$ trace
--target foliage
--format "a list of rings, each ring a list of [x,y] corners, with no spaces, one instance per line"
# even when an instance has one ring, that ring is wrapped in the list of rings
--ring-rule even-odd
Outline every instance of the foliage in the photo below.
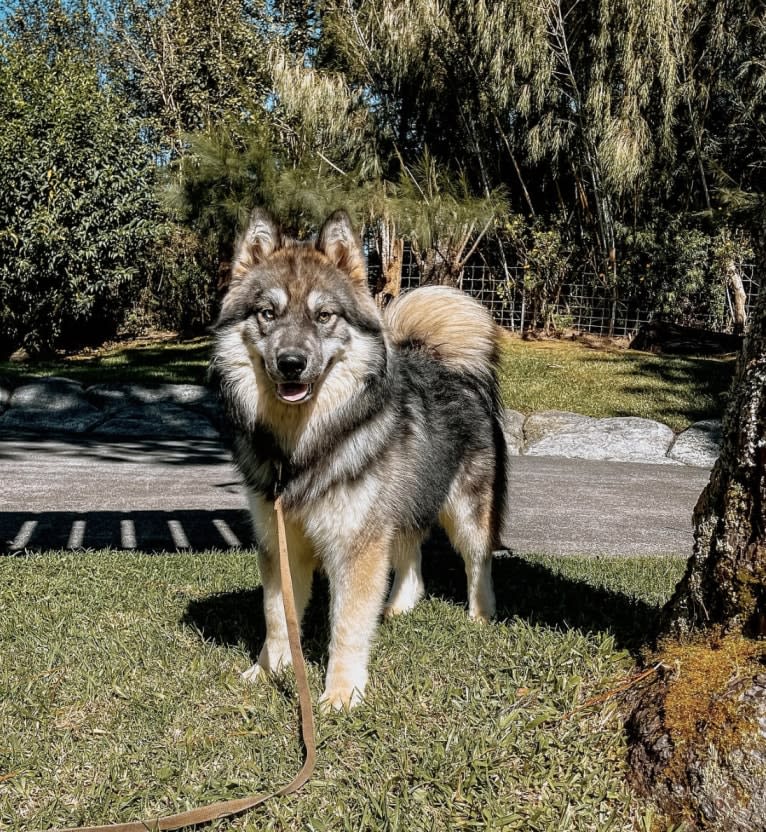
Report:
[[[684,218],[663,213],[659,214],[656,221],[639,230],[618,228],[626,254],[621,267],[621,285],[623,293],[635,299],[638,305],[685,322],[715,321],[720,329],[725,328],[729,315],[728,308],[726,266],[733,262],[740,270],[743,265],[752,263],[753,251],[748,234],[740,227],[731,223],[715,227],[708,222],[703,227]]]
[[[247,0],[220,0],[214,4],[192,0],[115,0],[113,7],[114,34],[110,43],[112,74],[140,113],[152,126],[156,143],[173,156],[184,155],[184,134],[193,131],[203,131],[231,118],[243,119],[260,108],[266,89],[264,82],[264,41],[258,25],[260,16]]]
[[[267,201],[273,192],[275,174],[274,155],[267,133],[258,125],[244,125],[240,127],[223,124],[205,133],[193,134],[186,137],[187,152],[175,165],[169,177],[165,191],[166,204],[177,220],[193,228],[206,248],[210,263],[218,256],[224,256],[232,250],[236,229],[244,223],[254,204]]]
[[[464,174],[453,178],[438,169],[435,160],[427,150],[412,168],[404,167],[395,191],[395,200],[388,210],[397,218],[400,231],[409,237],[415,259],[419,267],[422,282],[459,285],[463,268],[487,233],[499,223],[508,211],[503,193],[498,191],[481,196],[473,195]]]
[[[52,72],[63,54],[73,66],[90,67],[98,99],[141,119],[123,123],[115,140],[128,160],[145,152],[168,191],[168,222],[155,226],[152,246],[134,247],[134,267],[150,277],[134,284],[135,323],[154,307],[170,321],[174,310],[192,312],[177,324],[206,323],[214,313],[217,292],[241,218],[256,201],[266,205],[297,234],[311,233],[324,214],[344,204],[381,252],[394,250],[406,235],[425,279],[459,283],[462,266],[476,247],[498,271],[548,249],[550,263],[528,268],[538,324],[551,326],[549,313],[565,270],[588,274],[616,300],[640,298],[642,306],[685,316],[728,315],[718,237],[739,241],[738,201],[764,190],[766,16],[758,0],[701,0],[692,4],[629,0],[513,0],[450,2],[428,0],[221,0],[213,4],[201,0],[13,0],[1,22],[5,55],[45,55]],[[512,211],[527,230],[511,233],[504,227]],[[88,129],[100,134],[95,104]]]
[[[142,289],[121,328],[121,334],[143,334],[156,328],[175,330],[185,334],[194,334],[205,330],[213,323],[218,297],[218,287],[211,277],[210,257],[204,249],[202,238],[191,229],[178,223],[166,222],[161,236],[153,241],[154,265],[149,276],[149,281]]]
[[[514,215],[506,224],[503,230],[505,237],[513,248],[518,262],[524,268],[523,281],[530,312],[523,327],[529,326],[533,328],[540,326],[550,335],[559,325],[554,314],[555,306],[569,272],[573,252],[571,244],[566,241],[559,227],[553,225],[545,228],[538,219],[527,224],[520,215]]]
[[[154,172],[147,149],[139,138],[139,123],[126,115],[127,103],[102,82],[96,69],[87,63],[82,52],[46,42],[30,45],[6,36],[0,42],[0,181],[0,325],[7,348],[22,345],[32,353],[104,336],[113,331],[145,274],[146,254],[159,229],[153,192]]]

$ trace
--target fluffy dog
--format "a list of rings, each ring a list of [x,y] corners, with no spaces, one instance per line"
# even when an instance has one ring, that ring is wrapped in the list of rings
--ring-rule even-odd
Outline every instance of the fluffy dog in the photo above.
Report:
[[[498,330],[486,309],[459,291],[444,287],[424,287],[402,295],[381,314],[369,292],[364,254],[345,211],[328,217],[315,242],[287,240],[267,215],[257,209],[236,245],[231,282],[218,319],[211,372],[231,428],[234,458],[245,483],[258,543],[258,560],[263,583],[266,639],[256,664],[243,675],[249,680],[291,664],[281,595],[273,502],[281,492],[297,609],[301,616],[309,599],[314,569],[321,567],[329,577],[331,630],[326,685],[321,701],[332,708],[351,707],[364,696],[371,645],[385,599],[391,567],[395,573],[384,614],[406,613],[423,597],[420,545],[434,522],[442,525],[465,563],[470,617],[489,620],[495,610],[490,563],[504,504],[505,455],[496,378]]]

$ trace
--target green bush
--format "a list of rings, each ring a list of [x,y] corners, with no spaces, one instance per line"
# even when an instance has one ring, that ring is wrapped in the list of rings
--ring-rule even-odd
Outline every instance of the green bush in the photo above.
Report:
[[[727,301],[726,265],[729,260],[738,268],[752,261],[753,253],[749,238],[741,231],[723,224],[717,225],[705,219],[659,213],[656,221],[638,230],[622,228],[622,250],[626,253],[621,264],[621,297],[634,299],[641,308],[650,309],[678,320],[707,325],[715,329],[724,329],[730,322]]]
[[[128,105],[107,86],[83,52],[68,51],[5,36],[0,42],[0,209],[0,332],[5,350],[21,346],[34,354],[60,347],[97,341],[114,332],[146,279],[147,254],[160,219],[154,193],[155,166],[148,146],[140,136],[140,122],[130,116]]]
[[[188,334],[197,334],[211,325],[217,313],[219,294],[217,283],[228,274],[228,261],[222,265],[212,263],[200,236],[193,231],[173,222],[167,222],[154,244],[154,266],[150,282],[145,285],[125,319],[122,329],[126,334],[143,334],[147,329],[158,328],[176,330]],[[218,267],[218,281],[210,277]]]

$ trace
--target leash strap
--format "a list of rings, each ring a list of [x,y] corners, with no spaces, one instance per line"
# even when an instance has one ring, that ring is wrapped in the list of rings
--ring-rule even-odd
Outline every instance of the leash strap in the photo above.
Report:
[[[300,629],[296,611],[288,554],[281,497],[277,497],[274,505],[277,527],[279,554],[280,576],[289,645],[295,673],[300,709],[302,736],[305,747],[305,758],[302,768],[289,783],[273,793],[246,797],[219,802],[177,814],[151,819],[108,825],[62,829],[53,832],[157,832],[201,825],[220,819],[238,815],[256,807],[275,797],[287,795],[297,791],[310,779],[316,763],[316,740],[311,698],[306,669],[300,641]]]

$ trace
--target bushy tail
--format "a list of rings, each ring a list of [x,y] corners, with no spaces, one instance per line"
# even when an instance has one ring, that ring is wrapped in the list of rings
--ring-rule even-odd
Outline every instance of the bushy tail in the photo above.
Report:
[[[488,310],[477,301],[457,289],[441,286],[429,286],[417,289],[397,297],[385,310],[385,318],[394,343],[398,345],[425,349],[435,358],[456,371],[490,378],[494,377],[497,360],[500,330]]]

